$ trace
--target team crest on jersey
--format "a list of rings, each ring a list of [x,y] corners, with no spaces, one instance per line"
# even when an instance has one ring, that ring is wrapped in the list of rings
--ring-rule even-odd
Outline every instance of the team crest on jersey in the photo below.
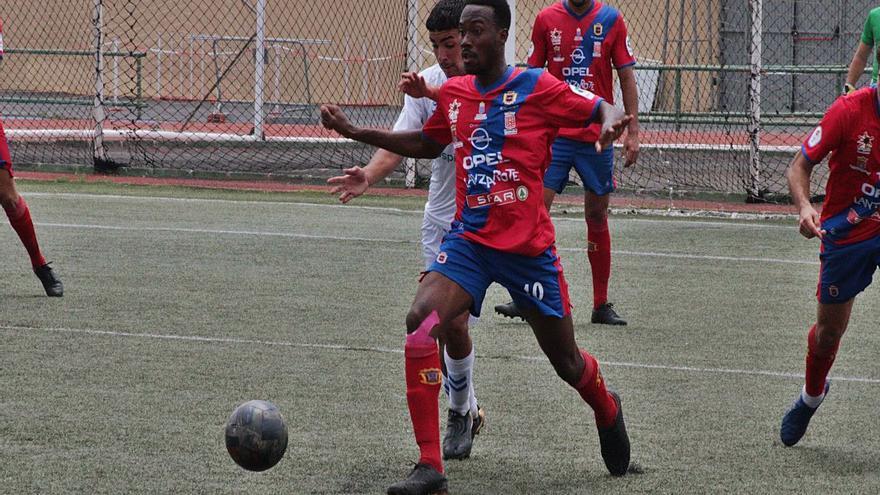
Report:
[[[813,132],[810,136],[807,143],[810,148],[814,147],[820,143],[822,138],[822,127],[818,126]]]
[[[481,121],[483,121],[487,119],[486,108],[485,102],[480,102],[479,104],[478,111],[474,118],[474,120]]]
[[[558,62],[565,61],[561,53],[562,31],[555,27],[550,33],[551,43],[553,47],[554,53],[553,61]]]
[[[519,186],[516,191],[517,197],[520,201],[524,201],[528,198],[529,194],[528,188],[525,186]]]
[[[857,138],[857,153],[869,155],[871,153],[874,139],[875,138],[866,131]]]
[[[597,58],[601,57],[602,49],[602,42],[598,41],[594,41],[593,44],[593,58]]]
[[[572,51],[572,52],[570,56],[571,60],[576,64],[581,64],[585,58],[582,49],[579,47]]]
[[[430,368],[426,369],[419,370],[419,379],[422,384],[429,385],[439,385],[441,382],[441,378],[442,374],[440,369],[434,368]]]
[[[600,23],[596,23],[593,27],[593,33],[596,37],[600,37],[603,35],[604,31],[604,26]]]
[[[583,39],[582,32],[580,28],[578,28],[577,27],[576,32],[574,39],[575,42],[578,43],[582,41],[583,41]]]
[[[516,112],[512,111],[508,112],[505,112],[504,117],[504,127],[505,125],[504,134],[506,136],[518,134],[518,130],[516,124]]]
[[[502,97],[502,101],[504,105],[509,106],[513,105],[515,103],[518,96],[518,93],[514,91],[509,91],[504,93]]]
[[[456,98],[451,104],[450,102],[448,113],[448,117],[449,121],[453,124],[457,122],[459,112],[461,105],[460,101]]]

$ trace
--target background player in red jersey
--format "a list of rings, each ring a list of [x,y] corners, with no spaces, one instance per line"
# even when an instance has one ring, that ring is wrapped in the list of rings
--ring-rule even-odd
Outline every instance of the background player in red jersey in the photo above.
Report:
[[[322,106],[322,124],[347,137],[406,156],[421,158],[436,158],[447,145],[453,144],[457,180],[455,221],[420,286],[406,319],[405,363],[408,406],[421,457],[408,478],[389,487],[388,494],[430,494],[446,489],[447,483],[440,458],[438,396],[441,381],[436,336],[451,331],[450,321],[467,309],[478,317],[487,287],[495,281],[504,286],[519,305],[558,375],[573,387],[594,410],[603,460],[612,475],[624,475],[629,467],[630,447],[618,395],[607,390],[595,358],[576,346],[567,287],[555,246],[555,232],[547,210],[543,205],[543,178],[551,143],[559,128],[601,122],[600,148],[608,147],[622,133],[630,118],[591,93],[570,87],[539,70],[522,71],[506,65],[503,52],[510,24],[510,10],[505,0],[470,0],[461,15],[462,55],[467,76],[452,78],[440,89],[437,109],[420,132],[364,129],[353,126],[337,106]]]
[[[633,116],[623,142],[626,167],[635,163],[639,155],[638,94],[633,68],[636,62],[630,47],[626,25],[621,13],[612,7],[593,0],[560,0],[540,12],[535,20],[532,33],[532,46],[528,61],[530,67],[545,68],[555,77],[572,85],[592,92],[613,104],[612,68],[617,69],[626,113]],[[598,139],[600,127],[595,125],[585,128],[561,129],[553,147],[551,164],[544,177],[544,196],[546,207],[550,208],[557,193],[561,193],[567,185],[570,172],[573,167],[582,179],[585,195],[585,216],[587,235],[587,254],[591,268],[593,292],[593,310],[591,319],[593,323],[625,325],[626,321],[619,316],[608,301],[608,289],[611,271],[611,242],[607,214],[610,196],[615,187],[613,175],[613,149],[596,150],[594,144]],[[496,312],[509,317],[522,317],[514,302],[496,306]]]
[[[794,159],[787,172],[792,198],[799,212],[799,231],[806,238],[819,237],[821,241],[817,320],[808,332],[805,386],[782,420],[780,435],[784,445],[792,446],[802,438],[813,415],[829,391],[828,373],[834,361],[842,337],[847,328],[855,296],[869,286],[880,259],[880,141],[875,141],[880,135],[880,99],[876,88],[865,88],[838,99],[827,111],[821,122],[803,144],[802,151]],[[814,166],[830,153],[830,172],[826,187],[826,194],[821,216],[810,203],[810,177]]]
[[[15,187],[11,157],[3,127],[0,121],[0,205],[5,211],[11,225],[18,235],[29,255],[34,272],[40,280],[48,296],[59,297],[63,295],[63,285],[46,260],[41,252],[37,239],[29,208],[23,197],[19,195]],[[3,54],[2,31],[2,21],[0,21],[0,61],[2,61]]]

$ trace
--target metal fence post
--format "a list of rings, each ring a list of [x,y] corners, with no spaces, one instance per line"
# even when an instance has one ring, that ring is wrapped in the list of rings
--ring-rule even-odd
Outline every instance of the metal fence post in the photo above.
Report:
[[[256,5],[255,69],[254,82],[254,128],[253,133],[254,137],[257,141],[261,141],[265,139],[264,125],[264,93],[265,59],[266,52],[265,39],[265,18],[266,0],[257,0]]]
[[[760,200],[764,193],[762,186],[762,166],[760,152],[761,115],[762,50],[763,46],[762,36],[763,32],[763,0],[749,0],[749,5],[751,16],[750,57],[749,113],[748,131],[749,135],[750,152],[749,183],[747,189],[748,199],[754,201]]]
[[[94,130],[93,151],[93,165],[95,169],[105,171],[111,168],[105,155],[103,128],[106,117],[104,106],[104,83],[103,79],[104,63],[103,46],[104,42],[103,11],[103,0],[94,0],[94,15],[93,22],[95,50],[95,91],[93,109]]]

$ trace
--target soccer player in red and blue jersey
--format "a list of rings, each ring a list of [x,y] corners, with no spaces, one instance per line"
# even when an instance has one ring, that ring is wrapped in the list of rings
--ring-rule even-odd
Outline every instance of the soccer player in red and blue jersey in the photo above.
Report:
[[[630,118],[591,93],[567,85],[540,70],[518,70],[505,64],[504,49],[510,23],[510,10],[505,0],[469,0],[460,18],[462,57],[467,76],[451,78],[440,90],[437,109],[420,132],[365,129],[353,126],[337,106],[322,106],[322,123],[343,136],[413,158],[436,158],[449,143],[455,151],[457,213],[450,232],[444,239],[438,255],[420,284],[406,320],[405,365],[408,406],[421,457],[408,478],[389,487],[389,494],[428,494],[447,489],[447,481],[440,455],[438,397],[441,380],[436,337],[451,330],[450,321],[467,309],[478,317],[487,288],[494,281],[504,286],[520,307],[557,374],[575,389],[595,412],[603,460],[612,475],[623,476],[629,467],[630,447],[618,394],[607,390],[595,358],[576,346],[567,287],[555,245],[555,232],[541,193],[550,146],[559,128],[602,122],[597,147],[606,148],[623,132]]]
[[[840,98],[831,105],[821,122],[804,142],[801,152],[794,159],[787,172],[792,198],[799,212],[799,231],[805,238],[820,238],[820,272],[817,294],[818,303],[817,320],[808,332],[805,386],[782,420],[781,439],[785,445],[792,446],[802,438],[813,415],[826,396],[829,389],[828,373],[834,361],[841,339],[847,328],[855,297],[869,286],[880,259],[880,141],[875,141],[880,135],[880,101],[877,88],[865,88]],[[815,165],[823,160],[830,152],[829,175],[821,216],[810,203],[810,176]]]
[[[59,278],[45,259],[40,249],[31,217],[29,208],[23,197],[18,194],[15,186],[11,156],[1,121],[0,121],[0,205],[5,211],[11,225],[18,235],[30,258],[33,270],[41,282],[47,295],[51,297],[59,297],[63,295],[63,285]],[[0,21],[0,62],[3,57],[2,30],[2,21]]]
[[[529,67],[544,68],[555,77],[569,84],[594,93],[613,104],[612,68],[617,70],[626,114],[632,115],[623,144],[627,167],[636,162],[639,153],[638,126],[638,94],[633,68],[636,62],[629,44],[627,26],[621,13],[612,7],[593,0],[560,0],[539,12],[533,26],[531,49],[528,60]],[[556,195],[566,187],[571,169],[575,169],[582,181],[585,195],[585,215],[587,235],[587,255],[591,266],[593,293],[593,310],[591,321],[599,324],[625,325],[626,321],[619,316],[608,301],[608,289],[611,272],[611,242],[607,214],[610,196],[615,187],[613,175],[613,148],[596,151],[594,144],[599,136],[600,126],[561,129],[552,149],[552,160],[544,178],[544,197],[546,208],[550,208]],[[508,317],[520,316],[515,303],[496,306],[496,311]]]

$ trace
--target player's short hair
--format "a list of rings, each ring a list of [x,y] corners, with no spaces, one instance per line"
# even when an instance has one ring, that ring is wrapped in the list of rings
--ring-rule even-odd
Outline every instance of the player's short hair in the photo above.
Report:
[[[503,29],[509,29],[511,24],[511,12],[507,0],[467,0],[466,5],[472,5],[487,6],[492,8],[494,12],[494,19],[497,26]]]
[[[465,5],[465,0],[439,0],[432,9],[426,21],[425,26],[429,32],[437,32],[458,29],[460,22],[461,13]]]

